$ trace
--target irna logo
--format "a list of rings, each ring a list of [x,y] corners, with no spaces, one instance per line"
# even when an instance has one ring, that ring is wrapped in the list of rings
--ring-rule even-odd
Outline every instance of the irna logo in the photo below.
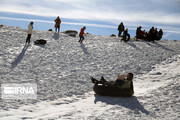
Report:
[[[4,94],[34,94],[35,93],[33,88],[31,87],[4,87]]]
[[[37,97],[37,85],[35,84],[2,84],[1,87],[2,95],[2,99],[36,99]]]

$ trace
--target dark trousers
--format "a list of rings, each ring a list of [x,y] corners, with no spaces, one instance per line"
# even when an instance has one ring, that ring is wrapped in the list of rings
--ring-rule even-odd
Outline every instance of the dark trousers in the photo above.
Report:
[[[57,25],[56,29],[55,27],[55,31],[56,33],[58,28],[58,34],[60,31],[60,25]]]
[[[79,42],[82,43],[83,39],[84,41],[84,36],[79,36],[80,38]]]
[[[119,30],[118,37],[121,37],[122,32],[123,31]]]
[[[31,35],[32,34],[28,34],[26,41],[26,43],[30,43]]]

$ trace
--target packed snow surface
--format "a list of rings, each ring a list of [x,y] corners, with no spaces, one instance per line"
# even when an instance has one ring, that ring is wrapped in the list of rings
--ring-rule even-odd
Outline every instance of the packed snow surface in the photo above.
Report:
[[[19,100],[14,100],[0,99],[0,119],[4,120],[33,119],[58,119],[62,120],[73,119],[77,120],[86,119],[98,120],[99,119],[119,120],[130,119],[152,119],[175,120],[180,119],[180,41],[171,41],[165,40],[152,42],[138,41],[130,40],[128,43],[120,42],[120,38],[114,38],[106,36],[102,36],[86,35],[83,44],[78,43],[79,37],[71,37],[62,33],[58,34],[53,32],[43,31],[34,31],[32,37],[30,45],[25,45],[25,41],[27,36],[27,30],[13,27],[1,26],[0,29],[0,84],[7,83],[15,83],[19,84],[24,83],[33,83],[37,84],[38,90],[37,95],[38,95],[37,99]],[[108,80],[115,80],[118,74],[126,74],[131,71],[135,76],[133,80],[135,93],[133,97],[128,98],[100,96],[95,94],[93,91],[93,85],[91,82],[90,77],[92,76],[98,79],[103,76]],[[47,40],[47,45],[34,45],[33,41],[38,39],[43,39]]]

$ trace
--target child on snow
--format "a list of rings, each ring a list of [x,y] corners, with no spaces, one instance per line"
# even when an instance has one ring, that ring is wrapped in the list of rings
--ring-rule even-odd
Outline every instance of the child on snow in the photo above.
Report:
[[[27,30],[28,35],[26,41],[26,43],[30,43],[30,41],[33,29],[33,24],[35,23],[31,22],[30,23],[28,26],[28,32]]]
[[[81,27],[81,30],[79,34],[80,40],[78,42],[82,43],[83,39],[84,41],[84,35],[83,37],[84,33],[85,28],[86,29],[85,25],[82,29]]]

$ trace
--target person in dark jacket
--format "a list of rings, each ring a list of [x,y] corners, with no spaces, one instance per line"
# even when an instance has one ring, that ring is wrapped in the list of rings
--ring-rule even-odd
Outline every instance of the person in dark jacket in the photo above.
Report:
[[[155,28],[154,33],[154,40],[158,40],[158,32],[157,28]]]
[[[54,20],[55,24],[55,27],[54,25],[55,29],[55,31],[56,33],[58,28],[58,34],[60,30],[60,28],[61,20],[59,16]]]
[[[156,33],[155,32],[154,25],[150,30],[148,34],[149,34],[148,37],[149,42],[152,41],[154,42],[156,34],[155,36]]]
[[[163,32],[161,28],[158,33],[158,39],[159,37],[158,41],[159,40],[162,38]]]
[[[143,27],[139,26],[136,31],[136,40],[139,39],[140,39],[140,34],[138,34],[142,31],[141,28]]]
[[[26,43],[30,43],[31,36],[33,31],[33,24],[35,23],[31,22],[30,23],[28,26],[28,32],[27,30],[28,35],[26,41]]]
[[[126,29],[123,33],[123,38],[121,39],[121,43],[122,41],[126,42],[130,40],[130,34],[128,32],[128,28],[126,28]]]
[[[118,37],[121,37],[121,33],[124,31],[124,27],[123,22],[121,22],[118,27],[118,32],[119,30]]]
[[[81,27],[81,30],[79,34],[80,40],[78,42],[82,43],[84,39],[84,30],[86,29],[85,25],[82,29]]]

